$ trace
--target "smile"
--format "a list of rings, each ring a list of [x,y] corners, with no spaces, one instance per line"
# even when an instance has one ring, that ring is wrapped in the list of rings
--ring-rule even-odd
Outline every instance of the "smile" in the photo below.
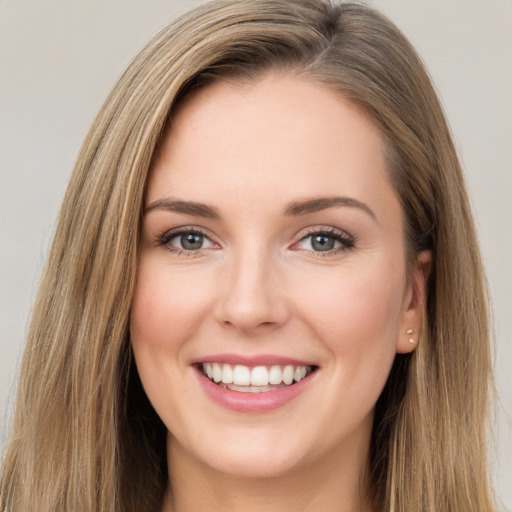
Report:
[[[209,356],[203,359],[192,362],[200,386],[212,402],[226,409],[239,413],[267,413],[284,406],[306,392],[312,385],[319,373],[319,367],[307,362],[272,356],[243,357],[225,354],[220,356]]]
[[[296,383],[307,377],[312,371],[312,367],[303,365],[279,365],[265,366],[261,365],[252,367],[238,364],[234,365],[224,363],[208,362],[202,364],[202,369],[203,373],[211,381],[226,389],[234,391],[250,393],[259,393],[273,391]]]

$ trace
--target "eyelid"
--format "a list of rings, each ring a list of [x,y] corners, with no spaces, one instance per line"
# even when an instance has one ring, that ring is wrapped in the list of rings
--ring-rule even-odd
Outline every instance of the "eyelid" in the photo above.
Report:
[[[300,230],[294,237],[296,241],[298,241],[309,235],[323,233],[335,235],[339,236],[346,239],[355,240],[355,237],[346,231],[336,227],[327,225],[323,225],[314,225],[306,227]]]
[[[320,225],[315,226],[309,226],[300,230],[295,236],[290,248],[292,250],[300,250],[312,254],[317,257],[323,257],[335,255],[353,248],[356,242],[356,237],[345,231],[332,226]],[[217,241],[217,237],[208,230],[199,226],[191,225],[186,225],[170,229],[155,238],[155,245],[160,246],[172,253],[183,254],[190,256],[201,256],[205,251],[222,248],[221,244]],[[193,250],[189,250],[171,245],[169,241],[183,233],[192,233],[199,234],[207,238],[214,247],[210,247]],[[305,239],[309,237],[322,234],[335,239],[342,245],[325,252],[299,248],[295,247]]]
[[[310,226],[299,231],[295,237],[291,247],[292,250],[301,250],[309,253],[313,253],[316,257],[325,257],[331,255],[331,256],[336,254],[353,248],[356,242],[356,237],[345,231],[335,227],[318,225],[319,226]],[[298,248],[294,249],[300,242],[309,237],[322,234],[334,238],[341,243],[341,247],[336,248],[325,252]]]
[[[190,255],[199,256],[205,251],[220,248],[220,244],[209,230],[197,226],[189,225],[181,226],[167,230],[163,234],[156,236],[156,244],[163,247],[172,253],[183,253]],[[210,247],[193,250],[189,250],[171,245],[171,240],[185,233],[191,233],[198,234],[209,240],[214,247]]]

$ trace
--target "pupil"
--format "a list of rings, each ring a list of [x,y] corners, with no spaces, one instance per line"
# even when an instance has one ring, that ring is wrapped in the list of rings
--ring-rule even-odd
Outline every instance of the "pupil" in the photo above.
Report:
[[[181,244],[184,249],[189,250],[196,250],[201,248],[203,241],[203,235],[191,233],[187,234],[181,235]]]
[[[317,251],[324,251],[333,250],[335,242],[333,238],[323,235],[317,235],[313,237],[312,244],[313,249]]]

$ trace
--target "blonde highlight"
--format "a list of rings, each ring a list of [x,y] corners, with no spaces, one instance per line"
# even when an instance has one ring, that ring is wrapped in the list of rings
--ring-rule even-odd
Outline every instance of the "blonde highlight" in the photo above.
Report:
[[[147,173],[165,128],[172,122],[173,112],[188,94],[216,80],[253,80],[269,69],[289,72],[332,88],[359,106],[380,129],[387,146],[390,176],[405,215],[408,258],[427,248],[434,254],[426,308],[417,348],[412,355],[398,355],[377,407],[370,457],[370,483],[376,510],[395,512],[423,511],[482,512],[494,510],[486,466],[487,414],[492,383],[486,286],[472,218],[460,165],[442,109],[421,60],[403,35],[384,16],[359,4],[307,0],[291,4],[285,0],[222,0],[204,4],[166,28],[137,56],[108,97],[82,146],[59,218],[57,231],[35,304],[22,367],[12,433],[3,466],[0,499],[0,510],[147,511],[160,508],[166,484],[165,429],[142,390],[131,356],[128,321],[137,272],[138,249]]]

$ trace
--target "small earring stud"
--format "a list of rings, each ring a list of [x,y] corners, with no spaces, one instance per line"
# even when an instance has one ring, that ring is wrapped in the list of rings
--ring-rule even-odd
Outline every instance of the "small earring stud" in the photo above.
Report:
[[[409,329],[405,332],[410,335],[414,333],[414,330],[413,329]],[[409,338],[409,342],[412,344],[416,343],[415,342],[413,338],[411,338],[413,337]]]

